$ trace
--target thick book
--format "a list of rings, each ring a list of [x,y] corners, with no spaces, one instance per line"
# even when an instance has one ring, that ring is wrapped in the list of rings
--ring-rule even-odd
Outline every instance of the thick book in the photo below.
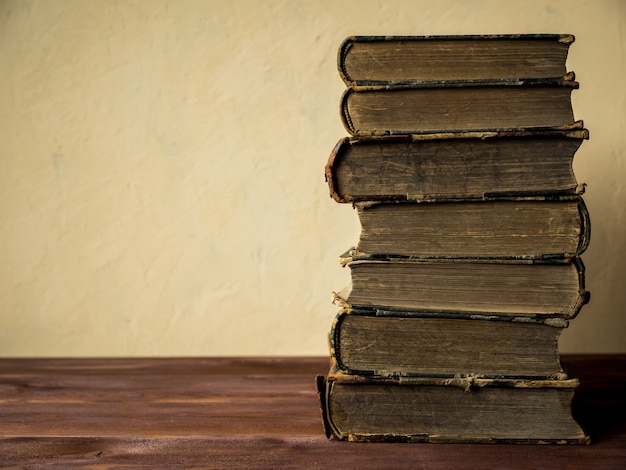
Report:
[[[386,83],[408,83],[429,80],[492,79],[547,78],[564,76],[566,72],[566,61],[569,48],[574,41],[574,36],[570,34],[532,34],[512,35],[397,36],[352,36],[345,39],[340,46],[337,59],[339,74],[347,85]]]
[[[571,126],[575,121],[571,101],[571,91],[579,86],[572,72],[560,79],[551,79],[516,81],[442,82],[425,82],[418,85],[357,86],[347,88],[342,96],[340,106],[342,123],[351,135],[374,135],[417,134],[421,133],[525,129],[556,129]]]
[[[552,192],[573,193],[580,192],[572,167],[574,155],[589,134],[579,120],[570,129],[538,132],[519,131],[442,133],[421,135],[402,135],[379,137],[344,137],[336,144],[326,164],[325,175],[331,197],[341,203],[378,200],[479,199],[502,195],[539,194]]]
[[[472,377],[495,378],[509,377],[535,379],[564,379],[568,376],[561,365],[558,349],[558,340],[568,321],[559,317],[538,318],[501,316],[497,315],[486,316],[467,314],[428,314],[413,312],[390,311],[380,308],[364,309],[343,309],[337,314],[330,332],[331,359],[337,370],[349,374],[387,376]]]
[[[586,250],[590,237],[590,227],[589,214],[581,196],[525,199],[505,199],[478,201],[414,202],[416,201],[355,203],[361,227],[358,243],[353,255],[358,252],[361,256],[391,255],[409,257],[452,258],[536,259],[569,258],[578,256]]]
[[[577,257],[566,260],[536,261],[520,261],[444,259],[368,258],[359,259],[348,252],[341,260],[351,270],[351,284],[340,293],[334,293],[335,302],[343,307],[377,307],[405,311],[474,313],[486,315],[497,314],[519,316],[547,315],[573,319],[590,297],[584,284],[584,267],[581,259]]]
[[[571,412],[571,402],[578,383],[576,379],[558,380],[492,379],[470,378],[384,377],[365,377],[338,373],[332,371],[326,376],[318,376],[317,385],[327,437],[360,442],[416,442],[588,444],[591,440],[574,419]]]

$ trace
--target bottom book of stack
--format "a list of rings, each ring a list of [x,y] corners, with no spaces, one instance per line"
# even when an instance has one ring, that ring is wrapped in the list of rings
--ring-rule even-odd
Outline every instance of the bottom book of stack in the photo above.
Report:
[[[337,315],[330,332],[331,369],[328,375],[317,378],[326,434],[341,440],[379,442],[526,443],[588,444],[589,438],[573,418],[570,405],[579,381],[569,377],[561,364],[557,341],[569,321],[563,317],[541,315],[533,316],[489,315],[469,313],[399,311],[372,307],[344,307]]]
[[[512,379],[409,377],[359,376],[330,371],[329,375],[317,377],[327,436],[357,442],[439,442],[462,443],[524,443],[587,444],[590,440],[573,418],[571,412],[571,401],[578,383],[577,379],[538,380]]]

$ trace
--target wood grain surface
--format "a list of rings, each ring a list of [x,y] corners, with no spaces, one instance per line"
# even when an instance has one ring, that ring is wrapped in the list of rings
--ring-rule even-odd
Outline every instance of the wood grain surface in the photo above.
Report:
[[[0,359],[0,466],[20,468],[184,468],[323,468],[346,469],[400,468],[439,469],[455,468],[474,469],[494,468],[527,469],[585,468],[604,469],[626,468],[626,355],[606,356],[563,356],[572,376],[582,379],[573,406],[575,416],[592,437],[591,446],[428,444],[357,444],[326,439],[323,431],[314,377],[328,372],[328,358],[184,358],[162,359]]]

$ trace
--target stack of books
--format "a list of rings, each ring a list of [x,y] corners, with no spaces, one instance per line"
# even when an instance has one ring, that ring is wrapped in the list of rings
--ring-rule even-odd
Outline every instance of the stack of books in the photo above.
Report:
[[[570,92],[579,86],[565,65],[572,35],[527,35],[396,37],[350,37],[341,44],[338,57],[339,72],[347,87],[341,100],[341,118],[351,136],[341,139],[332,152],[325,170],[332,199],[354,205],[362,227],[358,243],[339,259],[351,272],[351,285],[333,296],[340,309],[330,331],[331,370],[317,381],[327,436],[353,441],[570,443],[589,443],[588,437],[571,415],[571,401],[578,383],[561,365],[557,339],[588,300],[581,256],[589,244],[590,220],[572,166],[573,156],[588,134],[581,121],[574,121]]]

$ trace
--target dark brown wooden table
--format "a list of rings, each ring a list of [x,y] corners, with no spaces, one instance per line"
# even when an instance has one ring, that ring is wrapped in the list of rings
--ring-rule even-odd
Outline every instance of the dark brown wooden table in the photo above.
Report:
[[[314,382],[315,375],[327,373],[328,358],[54,359],[0,359],[0,464],[5,467],[40,467],[109,469],[146,467],[159,468],[299,468],[369,469],[378,468],[452,469],[559,469],[626,469],[626,355],[602,356],[572,355],[563,357],[572,375],[582,379],[573,406],[575,416],[592,437],[591,446],[428,444],[361,444],[327,440],[323,432]]]

